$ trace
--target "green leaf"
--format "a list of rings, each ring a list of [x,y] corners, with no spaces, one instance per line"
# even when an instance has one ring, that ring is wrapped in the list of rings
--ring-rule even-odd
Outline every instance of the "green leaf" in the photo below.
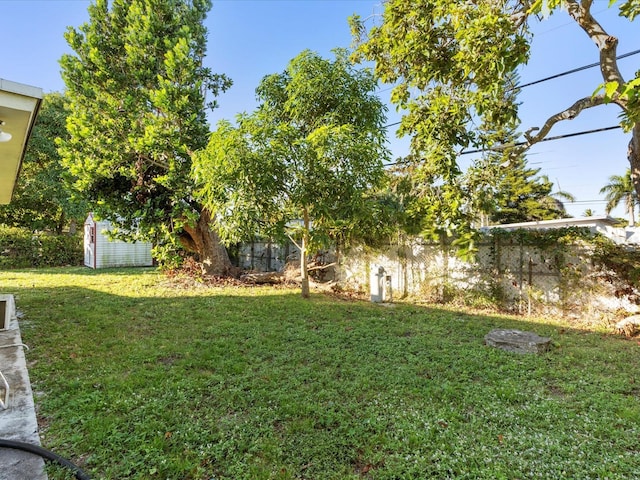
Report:
[[[605,100],[606,102],[610,102],[613,98],[617,91],[619,84],[617,81],[611,81],[613,82],[609,82],[605,83],[604,87],[605,91]]]

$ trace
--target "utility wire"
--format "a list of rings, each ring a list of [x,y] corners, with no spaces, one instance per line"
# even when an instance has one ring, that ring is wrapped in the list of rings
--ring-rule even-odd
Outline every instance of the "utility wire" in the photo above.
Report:
[[[549,137],[543,139],[535,143],[558,140],[568,138],[597,133],[619,129],[621,129],[621,126],[617,125],[613,126],[595,129],[577,132]],[[458,156],[480,153],[491,151],[498,151],[490,148],[484,148],[482,149],[477,149],[458,152]],[[405,161],[401,160],[394,162],[390,162],[383,165],[386,167],[397,165]],[[520,146],[527,144],[526,141],[510,144],[508,148]]]
[[[603,132],[622,128],[620,125],[607,127],[577,132],[549,137],[544,138],[537,143],[568,138],[590,134]],[[465,155],[484,152],[489,151],[497,151],[489,148],[479,149],[459,152],[458,155]],[[529,142],[523,141],[507,145],[510,147],[515,147],[525,145]],[[506,148],[502,147],[501,150]]]
[[[596,62],[591,64],[580,67],[557,74],[547,77],[531,82],[521,85],[513,87],[512,90],[516,89],[520,89],[554,79],[567,75],[588,69],[595,67],[600,66],[600,62]],[[634,51],[623,54],[616,57],[617,60],[632,56],[640,53],[640,49]]]
[[[509,91],[525,88],[534,85],[558,78],[584,70],[595,67],[600,65],[600,62],[596,62],[594,63],[576,68],[534,81],[521,85],[512,87]],[[623,54],[619,55],[616,58],[617,60],[632,56],[640,53],[640,49]],[[384,129],[394,126],[398,125],[402,122],[396,122],[383,126]],[[378,92],[378,93],[384,91],[389,89],[385,89]]]
[[[524,88],[551,80],[601,65],[597,62],[592,64],[587,65],[573,69],[518,86],[513,87],[511,90]],[[622,128],[619,125],[595,129],[550,137],[543,138],[537,143],[568,138],[607,131],[608,131]],[[467,151],[461,151],[457,156],[479,153],[483,153],[487,151],[491,151],[491,149],[476,149]],[[616,59],[622,59],[640,53],[640,49],[616,56]],[[385,129],[401,124],[401,120],[381,127]],[[385,168],[402,163],[397,161],[385,164]],[[512,144],[513,147],[525,145],[525,141]]]

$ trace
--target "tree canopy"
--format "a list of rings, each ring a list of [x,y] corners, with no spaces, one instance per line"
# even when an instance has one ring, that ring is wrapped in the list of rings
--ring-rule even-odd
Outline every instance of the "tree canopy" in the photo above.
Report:
[[[450,199],[459,211],[464,203],[463,190],[457,187],[460,170],[457,154],[467,147],[486,149],[512,147],[511,152],[516,156],[546,137],[557,122],[575,117],[588,108],[612,102],[621,108],[621,125],[630,132],[629,159],[636,191],[640,191],[640,71],[631,79],[624,79],[617,66],[616,53],[617,39],[603,28],[591,14],[592,0],[481,1],[443,0],[387,0],[380,21],[367,31],[365,21],[356,16],[350,20],[358,46],[354,56],[358,61],[375,61],[375,73],[383,82],[395,85],[390,100],[405,112],[399,130],[400,135],[410,135],[412,156],[420,165],[424,182],[440,185],[439,190],[449,192]],[[532,38],[529,27],[541,15],[557,10],[565,7],[569,15],[593,41],[599,55],[603,81],[601,91],[592,96],[569,101],[560,112],[554,114],[540,127],[530,128],[525,134],[525,145],[502,145],[486,126],[500,127],[518,120],[517,99],[507,93],[518,86],[512,81],[519,67],[527,62]],[[470,223],[457,210],[444,208],[440,216],[463,238]],[[621,15],[633,21],[640,8],[638,0],[614,1],[610,4],[618,3]]]
[[[229,241],[237,241],[261,235],[269,237],[289,234],[300,248],[304,296],[308,295],[306,260],[311,244],[320,245],[323,239],[353,235],[363,223],[358,219],[373,218],[376,202],[366,201],[383,179],[383,162],[389,156],[385,146],[385,106],[375,94],[376,83],[370,71],[357,69],[351,64],[345,51],[336,50],[334,60],[325,59],[310,51],[304,51],[290,62],[284,72],[264,77],[257,89],[258,108],[252,113],[239,115],[236,126],[223,120],[211,136],[207,148],[194,157],[194,174],[199,186],[198,197],[212,211],[220,234]]]
[[[211,6],[210,0],[98,0],[88,8],[90,21],[78,28],[69,28],[64,36],[75,53],[64,55],[61,60],[62,72],[71,105],[67,125],[69,137],[61,142],[60,149],[64,164],[76,178],[75,187],[90,201],[95,213],[119,226],[123,235],[137,235],[154,242],[158,247],[156,254],[162,256],[162,248],[169,252],[180,244],[197,253],[211,272],[220,273],[229,265],[226,253],[209,227],[209,215],[192,196],[191,156],[194,151],[205,146],[209,129],[206,119],[207,94],[216,95],[231,85],[229,79],[203,66],[206,46],[206,31],[203,22]]]

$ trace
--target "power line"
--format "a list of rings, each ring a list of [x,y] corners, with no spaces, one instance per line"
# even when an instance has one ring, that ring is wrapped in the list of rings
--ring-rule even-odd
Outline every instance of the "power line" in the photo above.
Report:
[[[535,34],[534,36],[537,37],[545,35],[564,27],[571,25],[575,26],[576,22],[572,20],[573,21],[568,21],[562,24],[544,31]],[[600,15],[601,13],[608,12],[609,8],[607,7],[603,9],[596,12],[592,14],[594,17]]]
[[[515,86],[511,89],[507,91],[510,91],[516,89],[520,89],[564,76],[599,66],[600,66],[600,62],[597,62],[590,64],[579,67],[563,72],[547,77],[524,84],[523,85]],[[633,51],[617,56],[616,60],[624,59],[624,58],[635,55],[640,53],[640,49]],[[394,86],[391,86],[380,90],[375,93],[380,93],[391,90]]]
[[[595,129],[577,132],[549,137],[540,140],[539,143],[544,142],[557,140],[574,137],[591,134],[604,132],[619,129],[621,129],[621,126],[617,125],[613,126]],[[459,156],[477,153],[482,153],[495,150],[488,148],[477,149],[466,151],[462,151],[457,154]],[[509,145],[509,147],[515,147],[527,144],[527,142],[524,141],[515,143]],[[385,167],[393,166],[403,162],[401,161],[386,163]]]
[[[562,139],[585,135],[590,134],[603,132],[622,128],[621,126],[618,125],[596,129],[589,130],[550,137],[546,137],[539,141],[540,143],[543,142]],[[466,155],[476,153],[482,153],[488,151],[496,151],[491,149],[474,149],[476,150],[462,151],[457,155]],[[520,141],[509,145],[509,147],[515,147],[525,145],[529,142],[524,141]]]
[[[509,91],[524,88],[541,83],[558,78],[581,71],[601,65],[599,61],[594,63],[576,68],[534,81],[521,85],[512,87]],[[623,59],[627,57],[635,55],[640,53],[640,49],[623,54],[619,55],[615,58],[618,60]],[[394,126],[398,125],[402,122],[396,122],[381,127],[385,129]],[[394,88],[390,86],[388,89],[380,90],[378,93]]]
[[[512,89],[520,89],[541,83],[574,73],[591,68],[593,68],[600,65],[600,61],[595,63],[590,64],[563,72],[515,87]],[[622,128],[619,126],[613,126],[561,135],[545,138],[539,141],[539,143],[549,141],[568,138],[618,129]],[[483,153],[487,151],[491,151],[491,149],[474,149],[476,150],[463,151],[458,154],[458,156],[479,153]],[[640,53],[640,49],[622,54],[616,57],[617,60],[632,56]],[[384,126],[381,128],[386,129],[401,124],[401,120]],[[528,142],[518,142],[512,145],[513,147],[525,145]],[[400,162],[391,162],[385,165],[386,167],[396,165]]]
[[[580,67],[557,74],[518,86],[511,88],[514,89],[520,89],[554,79],[574,73],[595,67],[600,66],[600,62],[596,62],[591,64]],[[618,60],[640,53],[640,49],[634,51],[623,54],[616,57],[617,61]]]

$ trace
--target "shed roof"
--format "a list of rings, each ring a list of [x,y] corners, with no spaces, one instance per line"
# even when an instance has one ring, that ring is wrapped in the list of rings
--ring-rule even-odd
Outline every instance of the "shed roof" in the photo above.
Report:
[[[9,81],[0,78],[0,131],[4,132],[0,136],[0,204],[8,204],[11,200],[27,145],[43,96],[43,92],[40,88]]]

